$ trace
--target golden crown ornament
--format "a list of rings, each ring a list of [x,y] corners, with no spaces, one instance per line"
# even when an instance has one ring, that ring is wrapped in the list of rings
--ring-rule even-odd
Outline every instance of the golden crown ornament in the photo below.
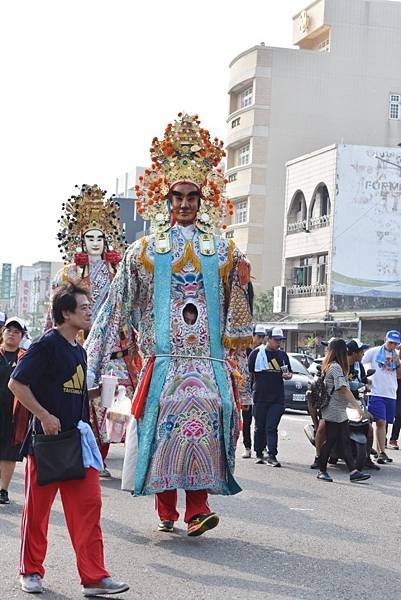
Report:
[[[83,235],[90,229],[98,229],[104,234],[107,250],[123,253],[126,247],[124,234],[119,219],[119,204],[111,198],[105,199],[106,191],[96,185],[90,186],[85,184],[81,188],[75,186],[80,192],[76,195],[72,195],[62,206],[62,215],[58,221],[60,228],[57,237],[59,241],[59,248],[65,262],[71,262],[76,253],[82,252]]]
[[[139,179],[139,183],[135,186],[137,211],[144,219],[151,221],[151,231],[156,234],[156,248],[158,252],[167,252],[169,248],[167,231],[171,226],[170,204],[168,196],[173,185],[179,182],[192,182],[200,189],[201,201],[195,225],[200,230],[201,252],[207,254],[213,254],[213,231],[225,228],[224,220],[227,214],[232,214],[233,205],[225,196],[225,186],[227,182],[220,164],[225,154],[222,141],[217,138],[211,140],[209,132],[200,126],[198,115],[190,115],[178,112],[178,120],[168,124],[162,142],[155,136],[150,149],[152,164]]]

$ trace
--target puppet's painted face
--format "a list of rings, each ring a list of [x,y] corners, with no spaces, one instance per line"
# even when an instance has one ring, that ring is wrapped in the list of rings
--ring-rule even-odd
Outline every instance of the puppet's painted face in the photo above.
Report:
[[[184,226],[190,225],[195,222],[200,202],[200,193],[198,188],[195,184],[188,182],[184,182],[175,184],[170,194],[172,211],[178,224]]]
[[[104,249],[104,236],[103,232],[97,229],[91,229],[86,231],[84,235],[84,244],[86,252],[91,256],[102,256]]]

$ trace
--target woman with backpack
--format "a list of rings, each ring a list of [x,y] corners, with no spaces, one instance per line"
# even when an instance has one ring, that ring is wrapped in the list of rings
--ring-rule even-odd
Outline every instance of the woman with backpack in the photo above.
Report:
[[[349,388],[347,350],[346,342],[342,339],[336,339],[331,342],[322,366],[322,374],[327,393],[321,407],[321,413],[326,425],[326,441],[321,450],[319,460],[320,470],[316,478],[325,481],[333,481],[327,471],[327,464],[331,451],[336,444],[340,445],[344,459],[350,472],[350,482],[357,482],[369,479],[370,475],[356,470],[350,444],[348,420],[346,409],[350,404],[361,416],[365,414]]]

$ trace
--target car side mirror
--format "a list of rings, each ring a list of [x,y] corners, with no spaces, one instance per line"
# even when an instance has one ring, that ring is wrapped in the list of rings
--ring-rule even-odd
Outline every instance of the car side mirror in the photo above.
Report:
[[[376,371],[376,369],[368,369],[367,373],[366,374],[367,378],[368,377],[373,376]]]

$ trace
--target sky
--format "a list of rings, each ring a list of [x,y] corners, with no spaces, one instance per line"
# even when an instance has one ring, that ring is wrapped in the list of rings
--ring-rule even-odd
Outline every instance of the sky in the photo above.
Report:
[[[0,191],[2,223],[0,239],[0,263],[31,264],[38,260],[61,260],[56,241],[61,205],[74,191],[75,184],[97,184],[113,194],[116,177],[141,165],[148,166],[150,142],[154,136],[162,136],[166,124],[175,118],[179,111],[199,114],[203,125],[215,136],[225,139],[228,104],[227,92],[230,61],[243,51],[261,42],[271,46],[291,46],[293,15],[310,3],[306,0],[222,0],[151,2],[123,0],[13,0],[2,5],[0,37],[2,91],[0,95]]]

